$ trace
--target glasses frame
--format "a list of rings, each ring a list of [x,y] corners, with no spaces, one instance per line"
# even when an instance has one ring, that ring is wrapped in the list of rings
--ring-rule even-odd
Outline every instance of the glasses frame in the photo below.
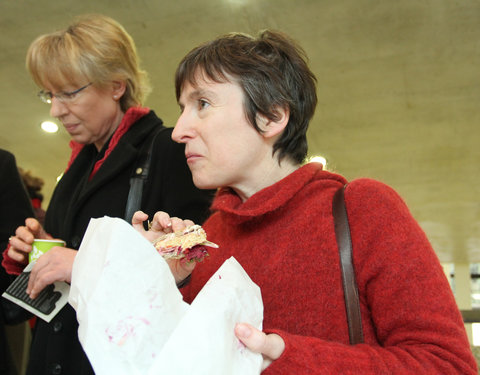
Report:
[[[64,103],[72,101],[76,98],[76,95],[91,85],[92,85],[92,81],[84,86],[80,87],[80,88],[70,92],[62,92],[54,94],[54,93],[47,91],[42,90],[37,93],[37,95],[41,100],[43,102],[47,104],[51,104],[52,102],[53,97],[57,98],[60,102]]]

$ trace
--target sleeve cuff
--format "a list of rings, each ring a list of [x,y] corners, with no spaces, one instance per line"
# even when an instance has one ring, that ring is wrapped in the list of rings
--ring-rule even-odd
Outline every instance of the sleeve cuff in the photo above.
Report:
[[[185,286],[190,282],[191,278],[191,274],[188,276],[183,280],[176,284],[178,289],[179,289]]]
[[[3,253],[3,258],[2,265],[8,274],[19,275],[23,270],[25,266],[22,264],[11,259],[8,255],[8,251],[10,247],[10,243]]]

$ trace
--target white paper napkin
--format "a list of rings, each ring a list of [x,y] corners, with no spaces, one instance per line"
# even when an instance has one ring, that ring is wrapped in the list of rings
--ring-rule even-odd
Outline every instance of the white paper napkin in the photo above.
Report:
[[[97,375],[118,374],[209,374],[259,374],[262,361],[262,356],[245,349],[235,337],[233,329],[237,322],[246,322],[262,329],[263,307],[260,290],[250,279],[238,262],[232,258],[228,259],[201,291],[191,306],[183,302],[167,263],[156,251],[151,243],[146,240],[127,223],[121,219],[105,217],[91,220],[74,263],[69,301],[76,311],[79,324],[79,339]]]
[[[263,317],[263,305],[259,288],[250,279],[244,270],[232,256],[227,260],[211,278],[197,296],[169,339],[151,369],[148,375],[164,374],[187,375],[195,374],[216,375],[231,375],[260,374],[262,359],[261,355],[254,354],[245,348],[234,335],[235,324],[239,322],[247,322],[261,330]]]

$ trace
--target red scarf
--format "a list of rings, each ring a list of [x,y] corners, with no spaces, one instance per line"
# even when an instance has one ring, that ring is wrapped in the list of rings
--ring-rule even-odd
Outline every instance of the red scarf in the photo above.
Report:
[[[93,178],[95,174],[116,146],[121,138],[129,129],[133,124],[148,113],[150,109],[146,107],[132,107],[128,109],[123,117],[121,122],[115,131],[111,139],[108,147],[102,159],[98,160],[95,164],[93,169],[90,175],[89,179]],[[71,139],[69,145],[72,150],[69,162],[65,171],[66,172],[69,168],[84,146],[84,144],[81,144],[72,140]]]

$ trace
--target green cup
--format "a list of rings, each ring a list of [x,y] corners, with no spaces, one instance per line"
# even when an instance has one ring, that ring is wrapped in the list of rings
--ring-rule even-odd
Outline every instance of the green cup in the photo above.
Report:
[[[42,255],[55,246],[60,246],[64,247],[66,245],[65,241],[61,240],[47,239],[49,240],[39,239],[34,239],[34,242],[32,244],[32,250],[29,254],[29,263],[35,261]]]

